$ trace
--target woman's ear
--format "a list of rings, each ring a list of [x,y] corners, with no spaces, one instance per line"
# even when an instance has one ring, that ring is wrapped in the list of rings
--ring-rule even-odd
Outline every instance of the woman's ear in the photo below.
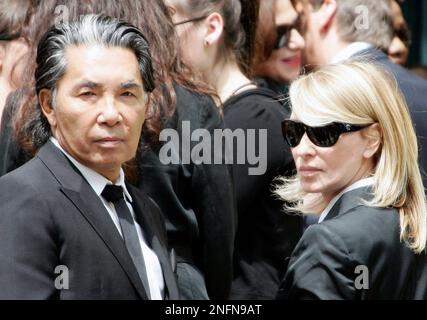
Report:
[[[374,123],[368,127],[363,130],[362,133],[366,139],[367,140],[367,144],[363,153],[363,155],[366,159],[371,158],[377,153],[381,146],[382,142],[382,131],[380,126],[378,123]]]
[[[57,120],[56,116],[56,112],[52,105],[53,103],[52,91],[48,89],[42,89],[39,94],[38,97],[41,108],[43,113],[47,119],[52,129],[52,131],[54,131],[53,129],[56,128]]]
[[[215,12],[211,14],[206,18],[207,28],[204,39],[204,45],[207,46],[217,43],[218,43],[223,33],[224,27],[224,22],[222,17],[219,13]]]

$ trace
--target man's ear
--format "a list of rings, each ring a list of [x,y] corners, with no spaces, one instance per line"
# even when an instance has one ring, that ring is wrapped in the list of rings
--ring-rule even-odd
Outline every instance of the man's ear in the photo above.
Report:
[[[374,123],[368,127],[364,129],[363,129],[362,133],[365,137],[367,140],[367,144],[363,153],[363,156],[368,159],[371,158],[377,153],[381,146],[382,142],[382,131],[380,126],[378,123]]]
[[[319,10],[319,20],[320,30],[323,32],[327,31],[332,25],[335,16],[337,11],[337,5],[336,0],[324,0],[323,4]]]
[[[222,17],[219,13],[215,12],[211,14],[206,18],[207,29],[204,38],[204,45],[207,46],[217,43],[220,39],[224,29],[224,22]]]
[[[52,129],[54,129],[55,128],[57,123],[56,114],[55,110],[52,105],[53,101],[52,98],[52,91],[48,89],[42,89],[39,93],[38,97],[41,108],[43,113],[47,119]]]

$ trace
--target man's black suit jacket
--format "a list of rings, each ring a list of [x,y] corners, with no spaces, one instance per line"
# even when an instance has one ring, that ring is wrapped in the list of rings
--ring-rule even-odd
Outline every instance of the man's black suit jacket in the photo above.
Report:
[[[278,298],[283,299],[335,299],[358,300],[385,299],[427,299],[427,260],[425,252],[417,255],[400,241],[400,231],[399,212],[393,208],[375,208],[364,205],[362,201],[370,199],[369,188],[360,188],[344,194],[335,204],[323,222],[311,226],[307,229],[292,255],[287,273],[279,291]]]
[[[355,55],[354,58],[365,57],[381,65],[395,77],[402,92],[406,100],[418,139],[419,147],[419,164],[422,175],[424,187],[427,187],[427,81],[397,64],[393,63],[382,51],[374,49],[368,49]]]
[[[113,222],[98,196],[60,150],[49,141],[30,162],[0,179],[0,299],[148,299],[136,269],[120,235]],[[147,196],[131,186],[128,186],[137,219],[143,229],[147,241],[156,254],[162,267],[165,284],[165,292],[170,299],[178,299],[178,293],[167,247],[166,233],[157,205]],[[58,290],[58,277],[65,277],[64,267],[56,268],[64,265],[68,270],[68,289]]]

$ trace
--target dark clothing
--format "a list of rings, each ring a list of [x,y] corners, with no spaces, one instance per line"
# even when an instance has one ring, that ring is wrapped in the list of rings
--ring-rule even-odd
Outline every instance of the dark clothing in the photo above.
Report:
[[[263,88],[269,89],[275,93],[276,93],[276,99],[281,103],[285,105],[287,104],[287,102],[286,98],[288,97],[289,91],[289,84],[287,83],[281,83],[274,80],[270,78],[265,77],[263,78],[260,77],[255,79],[256,82],[258,87]]]
[[[245,130],[247,139],[249,139],[248,129],[256,129],[256,143],[247,140],[247,149],[255,146],[255,154],[260,154],[261,144],[266,143],[267,153],[261,155],[266,161],[266,172],[261,175],[249,175],[248,169],[252,167],[246,159],[245,164],[234,164],[233,171],[238,210],[238,226],[235,245],[235,254],[234,277],[231,299],[273,299],[276,295],[281,280],[285,271],[283,265],[284,259],[290,255],[302,233],[302,218],[298,216],[291,216],[282,211],[283,203],[273,195],[273,179],[279,176],[288,176],[294,174],[294,164],[290,150],[281,133],[281,121],[289,116],[289,112],[281,104],[274,100],[275,93],[267,89],[256,88],[248,90],[232,97],[224,103],[225,125],[232,130],[241,129]],[[259,141],[260,129],[267,129],[267,141]],[[234,145],[234,163],[237,157],[237,149]]]
[[[292,255],[287,272],[278,295],[278,299],[335,299],[358,300],[387,299],[427,299],[427,260],[425,252],[419,255],[414,254],[404,243],[400,242],[400,231],[399,212],[394,208],[374,208],[363,205],[361,200],[370,200],[369,188],[364,187],[345,193],[332,208],[324,221],[307,229]],[[366,283],[361,279],[367,274]]]
[[[0,176],[4,175],[9,172],[19,167],[29,160],[31,157],[22,150],[16,141],[13,134],[12,121],[13,115],[18,106],[18,102],[22,99],[24,92],[23,90],[19,90],[10,94],[6,102],[0,127]]]
[[[0,179],[0,299],[147,299],[146,292],[124,242],[101,200],[79,172],[69,161],[63,153],[49,141],[41,149],[36,157],[18,169]],[[170,299],[177,299],[179,296],[167,246],[166,234],[158,207],[150,198],[132,186],[127,186],[132,197],[136,218],[144,232],[147,243],[156,254],[162,267],[165,284],[165,292]],[[68,290],[58,290],[56,279],[59,275],[56,269],[59,265],[68,268],[69,286]]]
[[[354,57],[367,57],[384,66],[386,70],[392,73],[396,79],[403,94],[406,100],[418,139],[419,147],[419,163],[424,185],[426,188],[427,184],[427,81],[404,68],[392,62],[382,51],[374,49],[369,49],[358,54]]]
[[[213,130],[223,128],[223,122],[220,115],[219,110],[209,96],[189,91],[176,85],[177,106],[175,114],[165,122],[164,129],[175,129],[181,142],[174,147],[173,153],[179,156],[177,164],[163,164],[158,157],[161,150],[169,141],[163,143],[144,152],[139,163],[141,176],[138,186],[153,198],[160,206],[165,216],[170,246],[176,250],[178,262],[185,262],[189,265],[177,270],[185,270],[194,265],[194,274],[202,272],[205,278],[208,294],[211,299],[227,299],[230,290],[232,278],[232,262],[234,241],[236,225],[236,212],[232,181],[231,167],[224,164],[195,164],[191,158],[185,163],[180,151],[184,153],[192,150],[199,140],[190,142],[189,149],[184,146],[183,140],[189,141],[196,129],[206,129],[210,135],[209,141],[213,142]],[[188,279],[189,283],[182,288],[186,292],[190,291],[184,288],[192,287],[196,291],[204,286],[199,280],[199,276],[193,278],[177,274],[181,281]],[[195,292],[195,296],[189,297],[184,294],[184,298],[199,298],[204,292]],[[187,129],[188,124],[192,127]]]

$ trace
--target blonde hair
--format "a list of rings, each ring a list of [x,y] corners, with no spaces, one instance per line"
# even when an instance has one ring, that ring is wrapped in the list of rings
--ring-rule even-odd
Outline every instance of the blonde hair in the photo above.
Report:
[[[427,224],[426,211],[426,200],[418,163],[418,150],[417,139],[405,101],[394,78],[379,66],[368,61],[354,60],[323,67],[310,74],[302,76],[291,85],[290,98],[293,114],[307,125],[316,126],[323,125],[333,122],[342,122],[354,124],[367,124],[378,123],[382,131],[381,146],[376,155],[376,163],[373,175],[374,180],[373,199],[365,204],[374,207],[393,207],[399,210],[401,231],[400,237],[414,252],[419,253],[425,249]],[[279,178],[281,182],[274,191],[279,197],[287,202],[285,208],[290,211],[307,212],[325,205],[320,194],[307,194],[302,190],[298,176],[291,178]],[[303,198],[310,199],[309,204]]]

